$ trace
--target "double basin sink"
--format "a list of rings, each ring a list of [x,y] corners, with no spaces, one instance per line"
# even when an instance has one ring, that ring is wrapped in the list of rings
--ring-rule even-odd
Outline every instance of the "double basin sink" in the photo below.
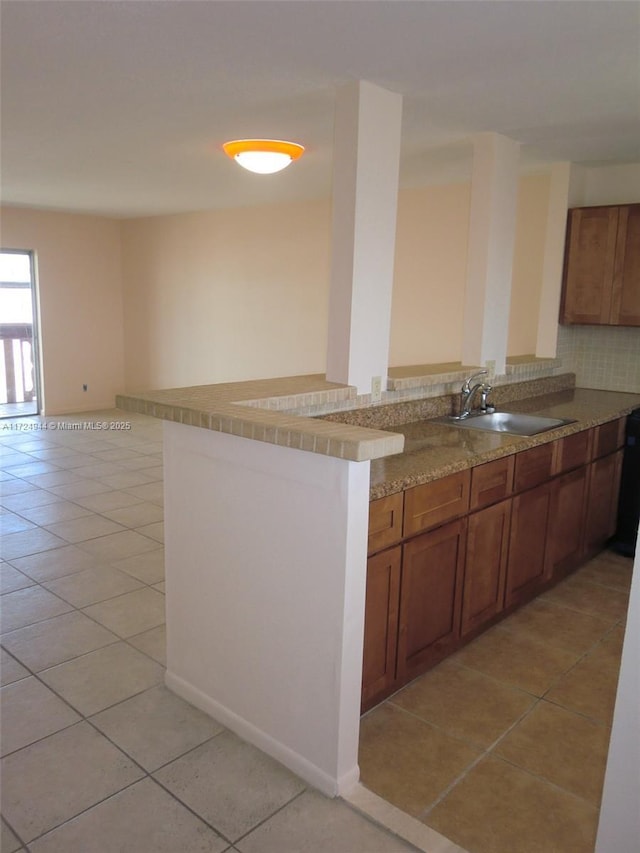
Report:
[[[575,422],[574,420],[500,411],[474,413],[462,419],[451,416],[446,416],[434,419],[430,422],[443,424],[466,429],[474,429],[523,436],[531,436]]]

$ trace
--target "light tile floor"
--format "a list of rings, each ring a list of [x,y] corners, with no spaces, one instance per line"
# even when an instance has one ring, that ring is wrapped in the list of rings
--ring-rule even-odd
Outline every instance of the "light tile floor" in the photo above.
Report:
[[[167,690],[163,683],[165,655],[162,523],[162,423],[147,417],[112,411],[64,418],[0,421],[0,473],[2,700],[2,833],[0,848],[4,853],[212,853],[396,853],[415,849],[339,800],[331,800],[306,787],[300,779]],[[81,428],[86,423],[130,422],[131,430]],[[78,429],[63,429],[61,424],[78,424]]]
[[[515,613],[362,717],[360,749],[361,782],[370,790],[472,853],[589,853],[593,851],[613,711],[633,560],[605,551],[565,581]]]

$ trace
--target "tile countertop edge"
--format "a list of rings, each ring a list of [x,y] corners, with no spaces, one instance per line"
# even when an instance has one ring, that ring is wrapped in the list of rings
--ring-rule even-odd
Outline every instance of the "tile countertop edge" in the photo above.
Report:
[[[404,436],[398,433],[320,420],[304,416],[227,402],[218,403],[214,400],[205,406],[191,408],[177,401],[172,403],[164,394],[164,400],[154,399],[153,393],[115,396],[117,408],[187,425],[225,433],[248,439],[358,462],[373,460],[402,452],[404,448]]]

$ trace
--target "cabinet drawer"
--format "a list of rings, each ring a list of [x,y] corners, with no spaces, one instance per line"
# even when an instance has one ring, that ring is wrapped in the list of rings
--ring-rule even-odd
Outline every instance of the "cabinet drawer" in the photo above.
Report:
[[[476,510],[495,503],[509,496],[512,492],[515,457],[513,455],[477,466],[471,471],[470,511]]]
[[[553,469],[553,474],[558,474],[566,472],[584,465],[589,461],[590,455],[590,445],[593,431],[589,430],[585,430],[565,437],[554,442],[555,458]]]
[[[514,491],[519,492],[536,486],[551,478],[553,467],[554,443],[550,442],[521,452],[516,455],[514,481]]]
[[[624,445],[626,417],[598,425],[594,430],[593,453],[592,458],[597,459],[601,457],[612,453],[616,450]]]
[[[381,550],[400,541],[402,537],[403,493],[399,492],[395,494],[370,502],[369,511],[368,553],[373,553]]]
[[[404,536],[410,536],[456,518],[468,512],[470,488],[470,470],[465,470],[448,476],[439,480],[409,489],[405,494],[404,523],[403,528]]]

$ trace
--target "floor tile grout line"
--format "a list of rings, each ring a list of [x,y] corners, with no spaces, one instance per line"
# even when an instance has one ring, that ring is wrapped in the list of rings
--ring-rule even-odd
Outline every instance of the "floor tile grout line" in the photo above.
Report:
[[[619,623],[615,623],[606,633],[584,652],[580,653],[545,642],[538,643],[553,649],[558,649],[579,655],[575,661],[555,677],[551,683],[540,696],[536,694],[518,687],[510,682],[503,681],[494,676],[490,676],[482,670],[478,669],[467,663],[456,664],[464,669],[468,669],[489,678],[493,677],[497,682],[506,686],[518,689],[537,699],[546,699],[549,692],[555,688],[568,675],[581,663],[589,657],[605,640],[615,629]]]
[[[560,606],[573,613],[578,613],[583,615],[590,616],[600,619],[604,621],[603,616],[596,613],[591,610],[589,610],[575,606],[572,606],[563,602]],[[623,617],[620,616],[610,618],[615,618],[616,621]],[[552,599],[544,599],[542,600],[550,602]],[[602,589],[609,589],[606,587],[599,587]],[[616,591],[615,589],[610,591]],[[553,602],[554,604],[557,602]]]
[[[519,725],[524,721],[539,703],[542,699],[538,699],[514,721],[510,724],[504,732],[500,735],[472,762],[464,770],[424,811],[420,813],[419,819],[422,820],[468,775],[470,771],[482,761],[491,756],[496,746]]]
[[[588,659],[601,645],[604,641],[615,629],[619,625],[619,621],[611,626],[604,634],[587,649],[583,652],[575,663],[571,666],[548,687],[541,698],[545,699],[553,703],[553,700],[547,698],[550,691],[556,688],[560,683],[564,679],[582,663]],[[558,701],[552,704],[560,704]]]
[[[231,841],[228,837],[221,832],[211,823],[202,816],[198,814],[195,810],[169,789],[159,780],[150,774],[149,778],[150,778],[161,788],[183,807],[211,829],[228,844],[233,847],[235,842]]]
[[[27,843],[23,841],[22,837],[16,830],[13,826],[6,818],[3,813],[2,818],[3,822],[8,826],[11,831],[19,841],[21,845],[14,853],[22,853],[23,849],[29,853],[29,850],[27,846]]]
[[[139,591],[135,589],[109,596],[104,599],[100,599],[81,605],[77,605],[63,598],[61,594],[53,591],[46,585],[67,578],[72,578],[77,575],[81,575],[86,571],[109,569],[122,574],[140,584],[140,588],[146,587],[152,589],[160,583],[164,582],[164,579],[151,583],[140,579],[117,567],[111,563],[106,563],[95,566],[90,566],[84,569],[41,581],[35,580],[24,571],[15,566],[7,560],[8,565],[25,575],[32,583],[14,590],[9,590],[1,595],[10,595],[14,592],[18,592],[38,586],[55,596],[71,607],[76,610],[83,610],[96,604],[102,603],[130,593]],[[2,636],[15,630],[20,630],[19,627],[8,632],[3,630]],[[44,621],[58,617],[54,616],[48,616]],[[34,622],[20,627],[29,627]]]
[[[580,659],[591,651],[601,642],[601,640],[620,623],[620,617],[608,626],[602,635],[595,640],[585,649],[581,651],[565,646],[553,644],[546,641],[542,641],[544,644],[560,650],[580,655]],[[520,629],[514,629],[504,625],[504,630],[511,634],[515,634],[532,639],[531,635],[527,632]],[[568,608],[562,608],[570,611],[568,612],[576,613],[580,611],[573,611]],[[502,627],[503,623],[497,623]],[[580,615],[590,615],[582,613]]]
[[[137,779],[132,782],[128,783],[120,789],[106,796],[89,806],[83,809],[79,812],[67,818],[31,839],[25,844],[28,845],[40,840],[50,833],[55,831],[98,806],[118,795],[142,781],[148,777],[146,773],[142,778]],[[20,851],[15,852],[20,853]]]
[[[33,585],[22,588],[25,589],[30,589],[34,586],[38,586],[63,602],[72,609],[53,616],[48,616],[42,619],[38,619],[25,625],[20,626],[9,631],[4,631],[0,636],[0,645],[2,645],[2,639],[15,632],[21,630],[56,619],[61,616],[69,615],[71,613],[76,612],[80,613],[102,628],[112,633],[116,639],[111,643],[105,645],[112,645],[119,641],[126,642],[130,645],[137,651],[143,654],[147,654],[129,643],[128,640],[132,639],[153,629],[158,628],[166,624],[166,619],[156,625],[145,629],[127,637],[123,637],[99,621],[90,614],[85,612],[85,610],[97,604],[101,604],[108,601],[112,601],[143,589],[154,589],[154,592],[163,595],[165,594],[160,591],[155,589],[153,584],[148,584],[147,582],[141,581],[133,576],[128,575],[142,585],[138,588],[125,593],[120,593],[111,597],[79,607],[67,601],[46,587],[42,582],[34,581]],[[97,650],[97,648],[73,657],[45,669],[53,668],[53,666],[57,666],[83,656]],[[72,577],[76,574],[80,574],[80,572],[76,572],[62,577]],[[149,655],[145,655],[157,663],[159,663]],[[19,592],[22,590],[16,590],[13,592]],[[11,592],[5,594],[10,596]],[[114,567],[113,567],[116,571],[120,571]],[[160,583],[163,581],[159,581],[155,583]],[[21,662],[18,658],[18,662],[21,663]],[[13,568],[17,568],[14,565]],[[57,580],[57,578],[52,580]]]
[[[525,773],[531,777],[543,782],[557,791],[569,796],[592,809],[598,810],[599,804],[595,805],[584,797],[564,787],[542,775],[522,766],[503,756],[495,756],[496,759],[501,761],[520,771]]]
[[[302,780],[300,780],[304,787],[288,801],[279,807],[271,814],[261,820],[249,830],[231,843],[234,845],[242,842],[252,833],[258,829],[301,797],[310,789]],[[385,827],[388,833],[392,831]]]
[[[454,734],[449,730],[445,729],[441,724],[438,724],[421,716],[417,713],[387,700],[384,704],[388,704],[398,711],[428,726],[438,732],[445,735],[449,738],[474,750],[482,752],[485,748],[476,742]]]
[[[579,717],[588,722],[608,730],[610,733],[612,726],[612,722],[608,722],[600,718],[594,717],[574,709],[562,704],[557,700],[552,699],[545,696],[541,699],[548,704]]]
[[[73,542],[63,541],[62,544],[40,550],[32,551],[22,554],[10,556],[4,556],[0,555],[4,561],[8,562],[25,557],[31,557],[51,551],[55,551],[70,545],[74,545],[84,551],[82,546],[88,542],[95,542],[101,539],[127,532],[137,532],[137,529],[125,529],[117,531],[90,539]],[[138,535],[142,536],[151,542],[155,544],[156,547],[148,550],[159,550],[159,548],[164,547],[164,543],[147,535],[139,532]],[[93,556],[90,551],[85,551],[88,555]],[[45,528],[38,526],[39,530]],[[46,533],[51,533],[47,529]],[[18,534],[8,534],[12,536]],[[21,531],[24,533],[29,531]]]

